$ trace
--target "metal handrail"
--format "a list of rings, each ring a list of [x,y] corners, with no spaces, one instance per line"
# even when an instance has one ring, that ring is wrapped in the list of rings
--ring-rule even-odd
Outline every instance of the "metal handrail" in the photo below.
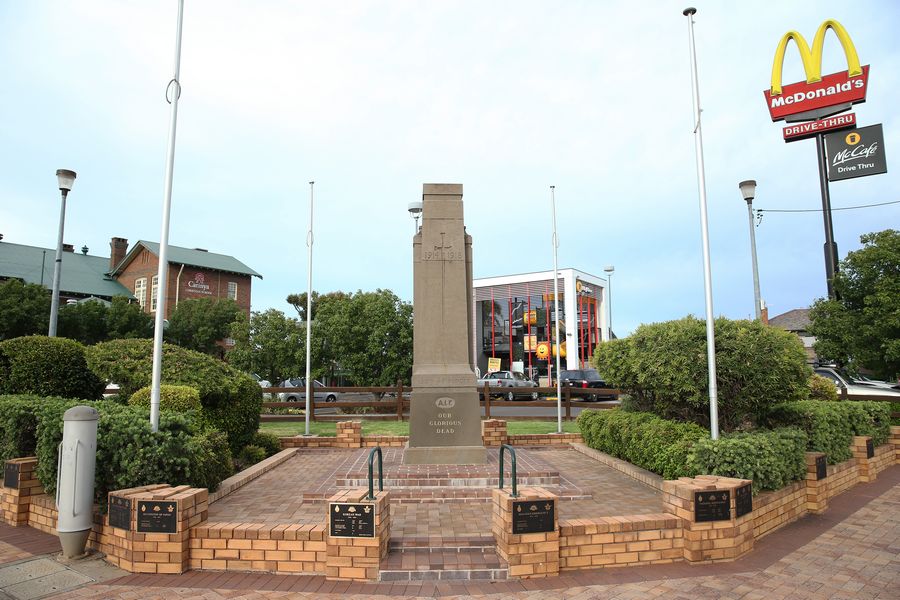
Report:
[[[517,488],[517,478],[516,453],[514,448],[508,444],[503,444],[500,446],[499,461],[499,489],[503,490],[504,478],[504,451],[508,449],[511,459],[511,476],[512,492],[511,497],[518,497]]]
[[[369,488],[367,499],[372,500],[376,497],[374,496],[373,457],[377,451],[378,459],[378,465],[379,471],[378,484],[379,491],[383,491],[383,464],[382,451],[380,446],[375,446],[370,452],[368,458],[368,482]]]

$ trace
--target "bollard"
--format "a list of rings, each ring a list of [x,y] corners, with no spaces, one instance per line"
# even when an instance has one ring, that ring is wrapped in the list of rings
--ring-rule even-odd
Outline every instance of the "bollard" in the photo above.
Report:
[[[76,406],[67,410],[64,415],[63,441],[59,445],[57,479],[56,502],[58,513],[57,529],[62,547],[63,558],[73,558],[84,554],[85,546],[93,525],[93,504],[98,412],[93,408],[85,406]]]

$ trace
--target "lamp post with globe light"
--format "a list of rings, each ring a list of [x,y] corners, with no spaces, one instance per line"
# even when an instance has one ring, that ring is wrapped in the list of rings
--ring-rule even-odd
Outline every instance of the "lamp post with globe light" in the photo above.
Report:
[[[755,198],[756,180],[747,180],[740,182],[739,187],[743,198],[747,204],[749,224],[753,278],[754,292],[754,307],[756,320],[761,320],[761,301],[760,286],[758,269],[752,201]]]
[[[59,169],[56,173],[58,180],[58,184],[61,195],[61,208],[58,233],[58,241],[55,260],[51,306],[51,312],[48,333],[48,337],[56,337],[59,306],[60,283],[66,202],[68,193],[72,189],[76,174],[73,170]]]

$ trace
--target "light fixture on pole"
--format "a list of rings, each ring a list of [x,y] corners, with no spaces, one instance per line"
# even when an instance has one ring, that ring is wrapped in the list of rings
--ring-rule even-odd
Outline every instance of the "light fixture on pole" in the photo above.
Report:
[[[612,276],[614,273],[615,269],[613,265],[609,265],[604,268],[604,272],[608,274],[608,291],[607,295],[608,315],[608,334],[607,341],[612,340],[612,323],[611,282]]]
[[[314,181],[310,181],[309,226],[307,235],[308,257],[308,277],[306,311],[306,362],[305,377],[306,398],[305,421],[305,435],[310,436],[310,420],[312,404],[311,356],[311,337],[312,317],[311,313],[312,295],[312,261],[313,239],[313,193]]]
[[[551,197],[552,216],[553,232],[552,238],[553,250],[553,259],[554,269],[553,273],[554,295],[554,316],[556,359],[557,414],[558,418],[558,429],[557,433],[562,434],[562,414],[561,391],[561,348],[559,326],[560,317],[559,312],[558,261],[557,262],[558,246],[558,241],[556,221],[555,196],[555,185],[550,185]]]
[[[755,232],[752,202],[755,197],[756,180],[747,180],[742,182],[738,185],[742,195],[747,204],[749,224],[753,278],[754,292],[754,302],[755,316],[756,320],[760,320],[762,307],[760,289],[755,236]]]
[[[61,195],[61,208],[58,233],[58,239],[54,269],[51,309],[48,334],[48,337],[56,337],[59,305],[59,300],[61,269],[64,229],[65,211],[68,192],[72,189],[76,174],[73,170],[59,169],[56,173],[58,180],[58,184]]]
[[[152,364],[150,419],[152,432],[157,432],[159,423],[163,333],[166,324],[165,320],[168,276],[168,243],[174,164],[178,103],[181,91],[180,78],[180,64],[184,0],[179,0],[177,19],[174,67],[174,74],[167,88],[167,101],[171,103],[167,155],[164,188],[164,197],[158,259],[159,263],[157,277],[157,293]]]
[[[410,217],[414,219],[415,225],[414,234],[418,233],[418,222],[421,215],[423,211],[423,205],[422,201],[415,201],[408,204],[408,210]]]
[[[710,423],[711,439],[719,438],[717,390],[714,325],[709,241],[705,174],[702,139],[701,117],[702,111],[700,105],[696,53],[693,26],[693,16],[698,11],[691,6],[682,12],[688,18],[691,65],[691,75],[693,92],[692,96],[696,160],[700,207],[701,232],[704,270],[704,281],[706,320],[707,351]]]

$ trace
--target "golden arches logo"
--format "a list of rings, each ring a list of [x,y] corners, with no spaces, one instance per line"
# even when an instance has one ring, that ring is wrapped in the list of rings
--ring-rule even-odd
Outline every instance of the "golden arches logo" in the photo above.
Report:
[[[829,19],[820,24],[813,40],[811,49],[804,38],[798,31],[789,31],[782,38],[777,46],[773,65],[771,83],[771,95],[779,95],[782,91],[782,77],[784,58],[788,42],[792,39],[798,48],[808,83],[814,83],[821,80],[822,57],[826,32],[830,29],[834,32],[841,44],[847,60],[849,77],[854,77],[864,74],[855,47],[845,28],[837,20]]]

